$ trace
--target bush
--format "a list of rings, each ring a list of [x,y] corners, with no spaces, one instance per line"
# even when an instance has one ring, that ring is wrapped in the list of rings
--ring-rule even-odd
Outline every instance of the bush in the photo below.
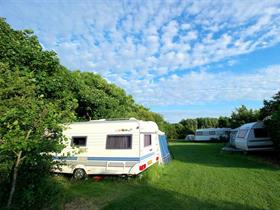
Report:
[[[33,177],[21,175],[19,178],[19,180],[12,207],[11,209],[61,209],[60,205],[64,199],[63,192],[63,186],[57,181],[53,177],[47,176]],[[6,206],[7,197],[9,190],[9,182],[2,182],[0,186],[1,187],[0,196],[0,209]]]
[[[278,110],[275,110],[269,119],[265,121],[265,124],[272,139],[275,145],[278,150],[280,149],[280,104]]]
[[[155,164],[154,165],[150,167],[145,171],[142,173],[141,180],[142,181],[149,183],[157,181],[160,177],[162,174],[164,165],[163,167],[163,165]]]
[[[267,101],[266,99],[264,102],[264,107],[261,109],[260,114],[260,118],[265,120],[264,121],[264,122],[273,141],[279,152],[280,150],[280,92],[279,92],[273,96],[272,99]]]

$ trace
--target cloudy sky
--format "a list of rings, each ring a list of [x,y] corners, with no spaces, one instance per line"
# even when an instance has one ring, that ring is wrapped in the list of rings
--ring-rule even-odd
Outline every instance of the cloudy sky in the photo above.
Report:
[[[18,29],[32,28],[45,49],[56,51],[63,64],[71,70],[77,69],[99,73],[109,81],[125,89],[127,93],[133,95],[136,101],[144,105],[153,111],[161,113],[168,121],[174,122],[184,118],[207,116],[213,117],[221,115],[229,115],[234,108],[244,104],[251,108],[258,108],[262,106],[263,99],[267,99],[280,90],[280,0],[268,0],[264,1],[258,0],[211,0],[159,1],[155,0],[139,1],[69,0],[63,1],[48,0],[26,1],[0,0],[0,16],[5,18],[12,27]]]

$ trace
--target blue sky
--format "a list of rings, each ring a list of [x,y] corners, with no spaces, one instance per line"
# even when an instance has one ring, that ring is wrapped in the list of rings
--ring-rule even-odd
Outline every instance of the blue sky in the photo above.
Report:
[[[280,89],[280,0],[273,0],[259,1],[254,0],[216,1],[205,0],[175,1],[116,1],[78,1],[74,0],[60,1],[26,1],[0,0],[0,16],[5,17],[12,27],[18,29],[32,29],[45,49],[56,51],[62,63],[71,70],[77,69],[99,73],[110,82],[114,83],[123,88],[139,102],[154,111],[162,114],[167,121],[174,122],[187,118],[226,115],[230,115],[233,110],[242,104],[254,109],[261,108],[263,99],[268,99]]]

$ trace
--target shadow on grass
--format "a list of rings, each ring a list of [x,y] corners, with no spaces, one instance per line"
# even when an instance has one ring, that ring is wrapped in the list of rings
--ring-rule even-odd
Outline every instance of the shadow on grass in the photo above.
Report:
[[[269,170],[280,170],[275,167],[272,167],[260,161],[254,160],[253,157],[238,153],[231,153],[221,152],[221,148],[225,145],[223,144],[207,143],[174,143],[169,145],[170,150],[173,155],[173,159],[178,160],[183,162],[199,164],[216,167],[226,167],[249,168],[256,168],[261,169],[261,168]]]
[[[218,200],[213,201],[207,200],[208,201],[203,201],[191,196],[188,196],[174,192],[164,190],[155,188],[148,185],[141,186],[137,186],[128,196],[117,199],[112,200],[109,204],[102,208],[103,210],[118,209],[122,210],[131,209],[139,210],[143,209],[148,210],[146,209],[160,210],[165,209],[169,210],[174,209],[174,210],[181,209],[229,209],[227,210],[234,209],[239,209],[256,210],[260,208],[258,208],[240,204],[231,202],[220,201]]]

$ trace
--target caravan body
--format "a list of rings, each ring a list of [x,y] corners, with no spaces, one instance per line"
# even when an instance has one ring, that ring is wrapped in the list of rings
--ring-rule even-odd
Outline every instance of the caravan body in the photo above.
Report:
[[[194,141],[195,139],[195,135],[191,134],[190,134],[186,136],[185,139],[187,141]]]
[[[62,166],[62,173],[74,173],[76,169],[81,169],[87,174],[108,174],[131,175],[135,175],[143,171],[152,165],[161,160],[160,141],[159,142],[160,135],[165,135],[158,128],[156,123],[149,121],[141,121],[133,118],[128,120],[96,120],[85,122],[81,122],[70,124],[64,132],[64,134],[68,139],[67,145],[60,154],[55,157],[56,160],[65,160],[66,164]]]
[[[209,128],[205,129],[200,129],[196,130],[195,137],[194,141],[203,141],[220,140],[228,140],[229,136],[229,134],[231,130],[230,128]]]
[[[256,121],[258,122],[249,123],[245,124],[238,128],[238,131],[235,140],[235,144],[236,148],[241,149],[245,151],[267,150],[269,150],[273,149],[273,143],[270,138],[267,131],[264,127],[264,123],[261,121]]]

